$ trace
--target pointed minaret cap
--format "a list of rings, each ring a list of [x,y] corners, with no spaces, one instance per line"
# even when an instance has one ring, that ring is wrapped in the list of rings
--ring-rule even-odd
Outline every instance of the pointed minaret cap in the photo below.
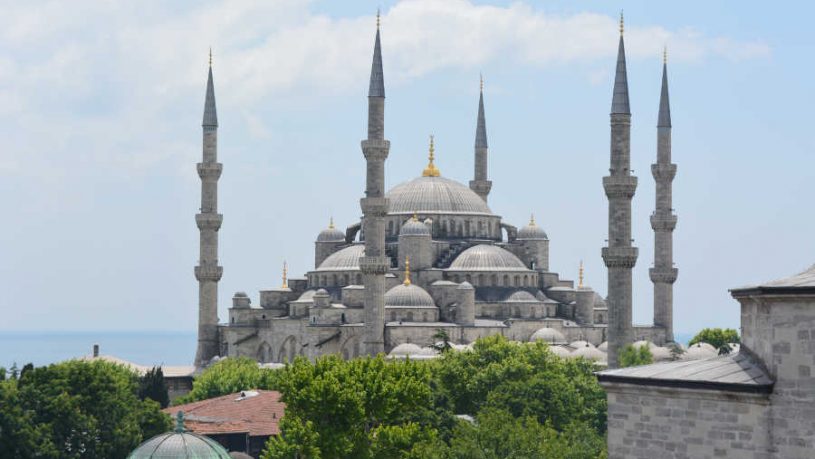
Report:
[[[628,91],[627,76],[625,54],[623,34],[624,27],[622,11],[620,17],[620,36],[618,50],[615,80],[614,84],[612,105],[611,110],[611,114],[630,114],[629,95]]]
[[[371,73],[368,97],[385,97],[384,80],[382,61],[379,24],[380,24],[380,12],[377,10],[377,28],[375,40],[375,45]]]
[[[667,74],[667,47],[663,53],[663,69],[661,93],[659,107],[658,123],[656,127],[671,127],[671,120],[668,85]]]
[[[209,61],[209,68],[208,77],[205,100],[205,105],[202,124],[203,127],[218,127],[217,113],[214,90],[212,67],[212,52],[210,48]]]
[[[477,127],[475,141],[475,148],[488,148],[485,117],[483,92],[484,86],[484,80],[482,75],[480,81],[480,94],[478,111],[477,122]]]

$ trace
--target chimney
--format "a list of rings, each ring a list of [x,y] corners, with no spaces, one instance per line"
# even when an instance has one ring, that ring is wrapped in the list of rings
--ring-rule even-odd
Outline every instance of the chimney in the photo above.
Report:
[[[94,344],[93,347],[93,357],[95,358],[99,356],[99,344]]]

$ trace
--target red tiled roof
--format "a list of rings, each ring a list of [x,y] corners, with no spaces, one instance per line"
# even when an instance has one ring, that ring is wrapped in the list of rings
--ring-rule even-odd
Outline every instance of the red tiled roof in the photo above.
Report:
[[[162,411],[174,417],[179,410],[184,412],[185,426],[189,431],[204,435],[247,432],[250,436],[270,436],[279,434],[279,422],[284,413],[285,404],[279,400],[281,395],[278,391],[256,390],[236,393],[219,397],[167,408]]]

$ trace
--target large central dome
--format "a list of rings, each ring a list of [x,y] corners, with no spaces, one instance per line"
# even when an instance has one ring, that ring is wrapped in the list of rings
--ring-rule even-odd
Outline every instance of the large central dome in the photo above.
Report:
[[[466,186],[453,180],[439,176],[422,176],[393,187],[386,195],[389,200],[390,214],[407,214],[412,215],[413,213],[428,214],[436,213],[443,214],[493,215],[486,203],[474,192]]]

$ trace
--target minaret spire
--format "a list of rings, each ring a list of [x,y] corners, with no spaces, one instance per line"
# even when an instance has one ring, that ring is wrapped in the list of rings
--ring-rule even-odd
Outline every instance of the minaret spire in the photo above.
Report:
[[[360,268],[363,274],[364,292],[364,317],[365,323],[364,342],[367,354],[374,355],[384,352],[384,310],[385,276],[390,266],[390,261],[385,253],[385,242],[384,219],[388,210],[388,201],[385,197],[384,182],[384,163],[388,156],[390,143],[384,137],[384,111],[385,95],[379,23],[381,16],[377,12],[377,26],[369,87],[368,104],[368,138],[360,143],[366,160],[366,188],[365,195],[360,202],[363,213],[363,234],[365,245],[365,255],[360,260]]]
[[[620,35],[610,119],[611,134],[610,157],[610,174],[602,179],[609,206],[609,227],[608,246],[602,249],[602,256],[608,270],[608,363],[610,368],[617,368],[617,354],[624,345],[633,342],[632,313],[632,271],[638,256],[638,249],[632,246],[631,215],[631,202],[637,186],[637,178],[631,174],[630,131],[631,121],[623,33],[623,18],[621,13],[620,24]]]
[[[198,174],[202,181],[201,204],[200,211],[196,216],[196,221],[200,234],[200,247],[199,264],[195,268],[195,275],[199,283],[199,308],[198,345],[194,364],[199,368],[208,364],[219,352],[217,304],[218,284],[224,269],[218,265],[218,233],[224,217],[217,210],[217,183],[222,171],[222,164],[217,161],[217,132],[218,126],[212,68],[212,55],[210,49],[210,59],[202,125],[203,133],[203,159],[197,166]]]
[[[657,129],[657,162],[651,168],[656,184],[656,201],[655,210],[651,217],[651,223],[655,239],[654,266],[649,272],[654,287],[654,324],[665,329],[667,342],[673,341],[673,284],[678,276],[678,269],[673,266],[673,242],[672,235],[677,223],[677,217],[672,210],[672,182],[676,174],[677,166],[671,162],[671,122],[667,74],[667,49],[663,55],[663,70]]]
[[[474,178],[470,183],[470,188],[486,202],[493,183],[488,180],[488,148],[484,104],[484,81],[483,74],[480,78],[480,89],[475,140],[475,149]]]

